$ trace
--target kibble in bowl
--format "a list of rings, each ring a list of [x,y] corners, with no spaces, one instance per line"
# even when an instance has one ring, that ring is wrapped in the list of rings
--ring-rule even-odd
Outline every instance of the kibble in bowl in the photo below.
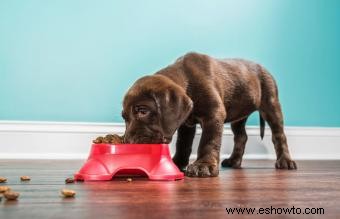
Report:
[[[120,136],[116,134],[109,134],[104,137],[101,136],[97,137],[94,141],[93,139],[93,143],[98,144],[102,143],[107,144],[123,144],[124,142],[124,136]]]

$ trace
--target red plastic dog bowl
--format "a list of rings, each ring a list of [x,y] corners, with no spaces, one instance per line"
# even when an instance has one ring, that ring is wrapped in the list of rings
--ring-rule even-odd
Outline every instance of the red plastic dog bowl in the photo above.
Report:
[[[79,172],[74,175],[75,180],[111,180],[114,176],[123,175],[147,175],[150,180],[179,180],[184,178],[184,175],[173,162],[170,156],[169,148],[168,144],[93,144],[91,150],[90,154],[86,162],[79,171]]]

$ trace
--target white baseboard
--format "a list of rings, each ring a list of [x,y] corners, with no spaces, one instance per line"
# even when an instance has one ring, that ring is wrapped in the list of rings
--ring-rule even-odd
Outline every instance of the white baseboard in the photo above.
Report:
[[[84,123],[62,122],[34,122],[12,121],[0,121],[0,159],[86,159],[91,145],[91,140],[97,136],[109,133],[115,133],[120,134],[124,133],[125,128],[124,124],[118,123]],[[291,154],[294,159],[340,159],[340,128],[310,127],[286,127],[285,129]],[[275,159],[275,153],[273,145],[271,141],[271,133],[268,127],[265,131],[265,136],[262,142],[259,136],[259,127],[253,126],[247,126],[248,140],[244,157],[246,159]],[[232,150],[233,146],[233,136],[230,128],[226,125],[223,135],[221,154],[222,158],[228,157]],[[202,131],[198,128],[194,142],[192,159],[196,156],[197,146]],[[174,144],[176,139],[174,138],[170,150],[174,154]]]

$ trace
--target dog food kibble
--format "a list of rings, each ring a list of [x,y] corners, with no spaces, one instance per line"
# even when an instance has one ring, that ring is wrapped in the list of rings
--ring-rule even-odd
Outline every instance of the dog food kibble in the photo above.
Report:
[[[128,182],[132,182],[132,178],[127,178],[126,181]]]
[[[8,191],[4,193],[4,197],[8,200],[16,200],[19,196],[20,194],[17,192]]]
[[[6,192],[10,190],[10,187],[6,186],[0,186],[0,193],[2,193]]]
[[[7,181],[7,178],[3,177],[0,177],[0,183],[3,183]]]
[[[97,139],[93,140],[93,143],[98,144],[102,143],[109,144],[120,144],[124,143],[124,138],[125,137],[114,134],[109,134],[104,137],[101,136],[96,138]]]
[[[61,192],[62,195],[67,198],[74,197],[76,193],[75,191],[68,189],[62,189]]]
[[[112,136],[110,143],[113,144],[123,144],[124,142],[124,138],[125,137],[121,136],[115,134],[113,135]]]
[[[20,177],[21,181],[30,181],[30,177],[28,176],[22,176]]]
[[[109,144],[110,143],[110,139],[108,139],[105,137],[102,142],[102,143],[107,144]]]
[[[67,184],[74,183],[74,179],[72,178],[68,178],[66,179],[65,180],[66,185]]]
[[[97,137],[94,141],[93,139],[93,143],[97,144],[102,143],[104,138],[101,136],[99,137]]]

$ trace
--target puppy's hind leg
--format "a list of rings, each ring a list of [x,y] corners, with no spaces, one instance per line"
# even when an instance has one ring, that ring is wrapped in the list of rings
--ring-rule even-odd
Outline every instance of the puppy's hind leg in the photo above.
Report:
[[[272,131],[272,140],[275,148],[277,159],[275,166],[278,169],[297,169],[296,163],[291,158],[288,148],[286,136],[284,132],[283,117],[280,104],[277,97],[276,98],[272,98],[264,104],[265,107],[260,110],[262,116],[268,123]]]
[[[241,167],[242,158],[244,153],[245,146],[248,138],[247,136],[245,127],[246,123],[248,117],[246,118],[236,122],[231,123],[231,128],[234,135],[234,147],[231,156],[227,159],[223,160],[222,165],[222,167],[226,167],[239,168]]]
[[[174,162],[181,171],[185,171],[186,167],[187,166],[189,162],[189,158],[192,150],[192,145],[196,130],[196,125],[195,125],[191,127],[185,125],[181,125],[177,132],[177,134],[176,151],[174,156],[173,159]]]

